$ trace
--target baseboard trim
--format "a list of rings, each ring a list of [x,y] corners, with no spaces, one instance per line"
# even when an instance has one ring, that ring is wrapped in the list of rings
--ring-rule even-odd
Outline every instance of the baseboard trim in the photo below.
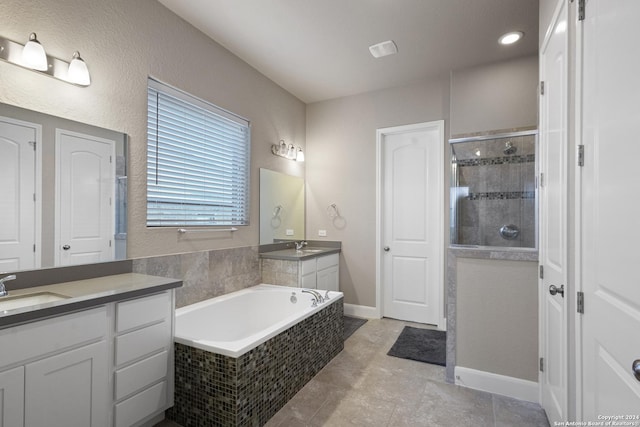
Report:
[[[539,403],[539,386],[537,382],[530,381],[464,367],[456,366],[454,371],[455,373],[455,384],[466,387],[527,401]]]
[[[350,316],[359,318],[370,319],[376,319],[380,318],[375,307],[365,306],[344,303],[344,314]]]

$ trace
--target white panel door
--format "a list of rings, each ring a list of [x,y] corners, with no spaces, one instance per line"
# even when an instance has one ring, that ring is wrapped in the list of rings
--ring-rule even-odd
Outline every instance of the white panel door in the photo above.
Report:
[[[381,243],[384,249],[381,253],[383,308],[383,316],[399,319],[442,326],[443,265],[443,177],[444,148],[443,121],[378,130],[380,149],[382,157],[381,226]]]
[[[568,292],[567,286],[568,269],[567,265],[568,251],[567,244],[568,180],[567,176],[568,162],[568,74],[567,63],[568,41],[567,30],[568,18],[567,1],[559,1],[550,30],[543,44],[540,57],[541,79],[544,83],[544,92],[540,97],[540,210],[540,263],[544,270],[544,276],[540,281],[540,353],[543,360],[543,370],[540,374],[541,402],[551,423],[567,420],[567,369],[568,346],[567,299],[562,292],[552,292],[552,287],[561,288]]]
[[[60,354],[25,365],[25,427],[107,427],[109,398],[108,385],[107,348],[106,341],[96,343]]]
[[[640,415],[640,301],[640,251],[637,246],[640,241],[640,201],[634,185],[639,182],[637,164],[640,154],[639,132],[640,116],[640,56],[638,52],[640,4],[639,0],[588,0],[586,4],[586,19],[583,24],[583,86],[582,97],[583,119],[582,131],[586,162],[582,170],[582,251],[581,274],[585,305],[582,323],[582,420],[597,420],[598,415]],[[632,367],[635,361],[637,368],[635,377]],[[639,421],[620,419],[627,422]]]
[[[114,210],[112,203],[115,186],[115,170],[113,161],[115,142],[87,135],[56,129],[56,179],[58,192],[56,200],[56,265],[61,266],[83,264],[112,260],[115,256],[112,241],[114,230]]]
[[[14,271],[33,268],[37,267],[35,250],[34,246],[36,242],[35,161],[35,149],[40,133],[39,125],[18,121],[8,118],[0,117],[0,158],[2,162],[0,169],[0,180],[2,191],[0,199],[0,271]]]

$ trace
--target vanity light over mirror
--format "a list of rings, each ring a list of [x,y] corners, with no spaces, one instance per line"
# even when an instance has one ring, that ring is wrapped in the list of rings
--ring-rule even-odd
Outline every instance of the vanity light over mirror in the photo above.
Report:
[[[126,258],[127,213],[127,136],[121,133],[5,104],[0,103],[0,157],[4,162],[0,171],[3,193],[0,203],[0,271],[16,271],[110,261]]]
[[[270,244],[280,240],[305,240],[304,215],[305,198],[304,185],[304,179],[271,170],[260,168],[260,244]]]

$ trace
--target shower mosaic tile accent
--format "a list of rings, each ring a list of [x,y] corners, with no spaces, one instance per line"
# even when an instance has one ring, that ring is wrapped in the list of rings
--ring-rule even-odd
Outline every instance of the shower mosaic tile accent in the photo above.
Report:
[[[234,358],[175,343],[175,404],[167,413],[168,418],[185,427],[238,426],[262,426],[332,359],[343,349],[343,301],[340,299],[238,358]]]

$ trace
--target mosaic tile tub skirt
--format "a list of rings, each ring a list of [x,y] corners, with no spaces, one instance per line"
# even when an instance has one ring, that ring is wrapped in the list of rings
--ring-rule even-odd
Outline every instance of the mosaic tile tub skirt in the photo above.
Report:
[[[221,355],[177,343],[175,345],[175,406],[167,411],[167,417],[185,427],[238,426],[262,426],[332,359],[343,349],[343,301],[340,299],[253,349],[238,358]]]

